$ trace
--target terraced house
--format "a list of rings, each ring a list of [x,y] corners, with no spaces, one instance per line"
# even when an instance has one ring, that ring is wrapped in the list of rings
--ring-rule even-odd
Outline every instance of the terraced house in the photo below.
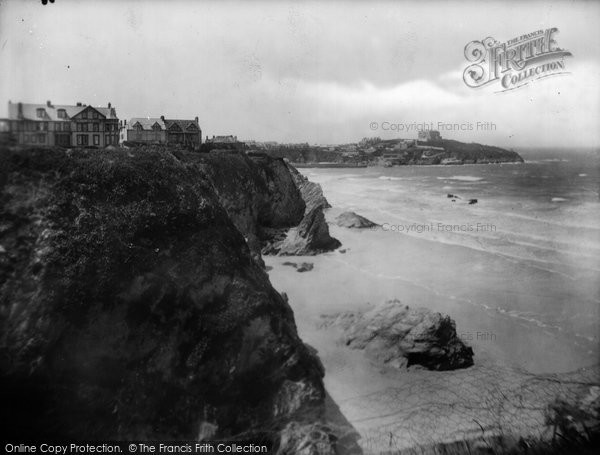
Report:
[[[128,125],[126,120],[121,126],[121,141],[127,141],[140,143],[197,146],[201,144],[202,133],[197,116],[192,120],[168,119],[162,116],[159,118],[145,117],[147,118],[131,118]]]
[[[75,105],[54,105],[48,100],[46,104],[14,103],[9,102],[8,109],[8,118],[2,121],[12,142],[23,145],[60,146],[66,147],[75,146],[83,146],[102,147],[118,144],[119,122],[115,109],[109,102],[107,107],[95,107],[79,103]]]

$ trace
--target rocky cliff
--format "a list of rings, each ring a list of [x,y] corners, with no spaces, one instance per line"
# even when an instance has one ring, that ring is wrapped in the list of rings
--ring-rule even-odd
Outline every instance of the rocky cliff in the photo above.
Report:
[[[236,437],[269,439],[283,453],[300,453],[297,443],[310,448],[309,429],[317,425],[327,441],[329,453],[355,450],[353,430],[327,415],[322,366],[315,354],[298,338],[292,311],[284,298],[271,286],[268,277],[253,257],[244,236],[257,236],[261,227],[293,225],[303,216],[304,204],[283,163],[222,156],[200,158],[142,149],[134,151],[45,150],[0,151],[1,212],[0,217],[0,379],[3,433],[17,439],[199,439]]]
[[[321,209],[330,207],[322,192],[320,185],[309,181],[294,168],[286,164],[282,159],[272,158],[267,155],[256,153],[249,155],[233,151],[216,151],[209,154],[188,154],[183,159],[189,164],[201,170],[209,179],[215,189],[219,200],[240,232],[244,235],[257,262],[262,263],[261,254],[312,255],[332,250],[340,246],[340,242],[330,236],[328,227]]]

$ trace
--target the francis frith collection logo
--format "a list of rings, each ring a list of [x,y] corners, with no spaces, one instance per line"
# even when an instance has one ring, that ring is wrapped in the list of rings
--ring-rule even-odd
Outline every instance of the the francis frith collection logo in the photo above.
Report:
[[[544,30],[538,30],[501,43],[490,36],[480,41],[473,41],[465,46],[464,54],[470,65],[463,71],[463,79],[466,85],[473,88],[481,87],[493,83],[499,83],[502,91],[511,90],[523,86],[536,79],[567,73],[565,66],[565,58],[572,55],[569,51],[559,48],[556,41],[557,28],[551,28]]]

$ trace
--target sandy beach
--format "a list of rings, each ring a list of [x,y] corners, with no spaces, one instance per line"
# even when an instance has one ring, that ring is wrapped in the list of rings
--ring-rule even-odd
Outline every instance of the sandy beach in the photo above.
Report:
[[[547,406],[558,397],[572,398],[581,392],[582,384],[593,384],[598,382],[597,350],[584,338],[515,316],[516,312],[503,310],[501,301],[538,298],[544,300],[543,292],[550,296],[560,284],[547,281],[543,291],[545,276],[528,273],[532,265],[467,247],[380,229],[353,230],[336,226],[333,219],[344,210],[353,209],[381,224],[373,207],[359,204],[335,205],[343,200],[339,186],[324,184],[324,191],[334,206],[326,212],[331,234],[342,242],[341,250],[317,256],[295,257],[265,257],[271,281],[276,289],[287,294],[295,315],[299,333],[304,341],[317,349],[326,371],[325,385],[342,412],[361,435],[361,444],[367,453],[404,449],[420,445],[504,434],[547,436],[549,429],[545,422]],[[400,370],[376,364],[367,359],[363,351],[350,349],[340,342],[341,330],[333,326],[324,327],[322,316],[347,311],[361,311],[395,297],[411,307],[424,307],[449,315],[456,321],[457,333],[475,352],[475,366],[463,370],[436,372],[417,367]],[[307,262],[315,265],[311,271],[300,273],[284,262]]]

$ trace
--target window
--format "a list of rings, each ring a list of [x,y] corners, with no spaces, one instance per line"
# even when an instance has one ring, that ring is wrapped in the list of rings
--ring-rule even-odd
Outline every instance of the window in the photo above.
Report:
[[[98,134],[94,134],[96,135],[93,135],[93,145],[99,145],[100,141],[100,136]]]
[[[83,132],[87,132],[88,130],[88,124],[86,123],[84,123],[80,126],[82,126],[82,130]]]
[[[42,122],[42,125],[41,126],[43,131],[47,131],[48,129],[48,122]]]
[[[25,142],[29,142],[30,140],[30,136],[27,134],[24,135],[24,140]]]
[[[87,146],[88,144],[88,136],[86,135],[77,135],[77,145]]]
[[[98,132],[99,130],[99,123],[94,123],[93,126],[93,130],[94,132]]]
[[[88,118],[88,114],[87,110],[83,112],[82,115],[82,119],[86,119]]]
[[[42,133],[37,135],[38,137],[38,142],[41,143],[45,143],[46,141],[46,135]]]
[[[30,142],[32,143],[36,143],[36,135],[34,134],[33,133],[30,137]]]
[[[105,145],[109,145],[112,144],[111,140],[111,136],[109,135],[105,135]]]
[[[62,131],[62,123],[58,122],[54,123],[54,131]]]
[[[96,111],[92,111],[92,117],[93,119],[97,119],[98,117],[98,113]]]
[[[45,115],[45,109],[43,108],[37,108],[36,110],[36,114],[38,118],[43,118]]]
[[[57,114],[59,119],[60,118],[66,118],[66,113],[65,109],[58,109]]]

